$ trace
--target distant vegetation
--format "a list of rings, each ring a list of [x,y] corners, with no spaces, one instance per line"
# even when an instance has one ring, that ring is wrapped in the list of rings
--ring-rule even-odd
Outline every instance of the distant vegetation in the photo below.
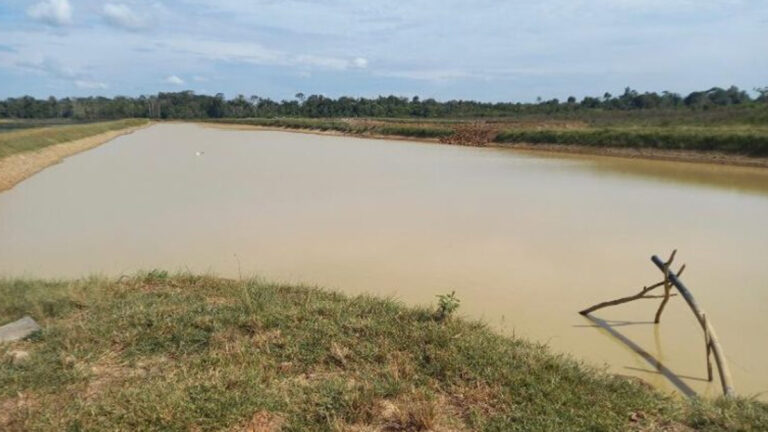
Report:
[[[299,92],[294,99],[279,102],[255,96],[227,99],[221,94],[215,96],[197,95],[190,91],[129,98],[125,97],[105,98],[99,97],[38,100],[30,97],[12,98],[0,102],[0,132],[61,123],[90,122],[127,118],[186,119],[251,125],[255,126],[340,132],[345,134],[391,136],[440,140],[445,143],[476,145],[515,143],[576,145],[594,147],[642,148],[711,151],[752,156],[768,156],[768,87],[757,89],[754,97],[736,87],[693,92],[685,96],[670,92],[637,92],[627,87],[619,96],[584,97],[580,102],[573,97],[531,103],[456,101],[439,102],[435,100],[389,96],[372,99],[343,97],[334,99],[318,95],[305,96]]]
[[[579,101],[574,97],[526,103],[505,102],[493,103],[458,100],[440,102],[433,99],[410,98],[391,96],[372,98],[330,98],[319,95],[306,96],[300,93],[290,100],[277,101],[256,96],[227,99],[221,93],[215,96],[197,95],[190,91],[135,97],[50,98],[41,100],[30,97],[10,98],[0,102],[0,118],[43,119],[65,118],[83,120],[130,118],[185,119],[220,118],[277,117],[339,118],[358,117],[380,118],[384,117],[407,118],[489,118],[545,115],[549,117],[593,119],[600,121],[625,118],[628,113],[643,112],[639,117],[653,117],[653,113],[677,113],[673,117],[691,117],[706,121],[715,118],[722,121],[757,122],[768,121],[768,87],[756,90],[756,98],[734,86],[726,89],[718,88],[693,92],[686,96],[671,92],[638,92],[627,87],[622,94],[616,96],[606,93],[599,97],[586,97]],[[715,111],[715,114],[698,114]]]
[[[158,270],[117,281],[93,278],[70,282],[0,280],[0,324],[31,314],[44,329],[29,340],[0,345],[0,431],[146,430],[173,431],[241,430],[246,431],[425,431],[429,430],[544,431],[768,431],[768,405],[748,399],[688,400],[658,393],[637,380],[606,374],[524,340],[499,336],[480,323],[450,318],[459,303],[453,294],[440,296],[438,310],[405,307],[395,302],[363,296],[350,297],[313,289],[185,275],[174,276]],[[19,350],[28,354],[20,361]]]

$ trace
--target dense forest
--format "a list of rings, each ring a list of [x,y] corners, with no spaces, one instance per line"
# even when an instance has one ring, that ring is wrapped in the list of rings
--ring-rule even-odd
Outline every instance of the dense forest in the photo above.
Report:
[[[27,96],[0,101],[0,118],[93,120],[127,118],[192,119],[196,118],[301,117],[323,118],[342,117],[405,117],[424,118],[501,117],[525,114],[552,114],[598,110],[605,111],[663,110],[706,110],[732,106],[768,105],[768,87],[756,89],[757,97],[732,85],[726,89],[717,87],[703,91],[696,91],[685,96],[671,92],[638,92],[629,88],[617,96],[606,93],[600,97],[586,97],[579,101],[574,96],[563,100],[539,100],[534,103],[505,102],[493,103],[461,100],[439,101],[428,99],[382,96],[375,98],[362,98],[340,97],[335,99],[319,95],[306,96],[301,93],[296,94],[294,99],[277,102],[268,98],[239,96],[227,100],[222,93],[214,96],[198,95],[191,91],[164,93],[150,96],[109,98],[103,97],[37,99]]]

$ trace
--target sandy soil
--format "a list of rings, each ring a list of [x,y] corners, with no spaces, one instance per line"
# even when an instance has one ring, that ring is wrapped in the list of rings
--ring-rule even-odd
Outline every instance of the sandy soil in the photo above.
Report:
[[[609,148],[574,145],[546,144],[511,143],[493,143],[488,147],[505,148],[527,151],[593,155],[627,158],[638,158],[642,159],[700,163],[768,168],[768,158],[760,157],[754,157],[716,152],[708,152],[688,150],[674,150],[643,148]],[[281,131],[321,135],[344,136],[352,136],[365,138],[440,143],[437,139],[368,134],[364,135],[350,134],[334,131],[320,131],[308,129],[301,129],[281,128],[236,124],[206,123],[201,121],[200,126],[224,129],[244,130]]]
[[[103,144],[119,136],[131,133],[137,130],[148,126],[150,124],[112,131],[72,141],[53,145],[34,151],[14,154],[0,160],[0,192],[11,188],[20,182],[47,167],[57,163],[67,157]]]

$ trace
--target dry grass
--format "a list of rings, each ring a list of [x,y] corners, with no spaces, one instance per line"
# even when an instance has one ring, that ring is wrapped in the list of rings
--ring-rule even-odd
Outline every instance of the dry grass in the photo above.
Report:
[[[475,146],[485,146],[493,142],[498,133],[498,131],[494,125],[482,122],[474,122],[456,125],[452,134],[448,136],[442,137],[438,140],[442,143],[447,144]]]

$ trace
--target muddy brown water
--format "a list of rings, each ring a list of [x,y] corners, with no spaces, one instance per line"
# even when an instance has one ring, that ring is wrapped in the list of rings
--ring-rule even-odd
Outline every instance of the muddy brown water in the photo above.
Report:
[[[69,158],[0,194],[0,276],[77,277],[94,273],[116,275],[152,268],[213,273],[230,277],[259,276],[269,280],[309,284],[350,293],[368,293],[395,297],[409,304],[435,304],[435,295],[456,290],[462,315],[483,320],[500,332],[527,337],[614,373],[637,376],[664,390],[719,395],[719,383],[707,383],[703,336],[683,299],[673,298],[659,326],[651,324],[657,301],[645,300],[595,313],[604,323],[591,322],[576,312],[599,301],[632,294],[661,276],[648,257],[678,248],[680,261],[689,264],[683,278],[716,327],[729,360],[738,393],[767,399],[768,381],[768,170],[585,156],[575,156],[279,132],[224,130],[188,124],[162,124],[119,138],[93,150]]]

